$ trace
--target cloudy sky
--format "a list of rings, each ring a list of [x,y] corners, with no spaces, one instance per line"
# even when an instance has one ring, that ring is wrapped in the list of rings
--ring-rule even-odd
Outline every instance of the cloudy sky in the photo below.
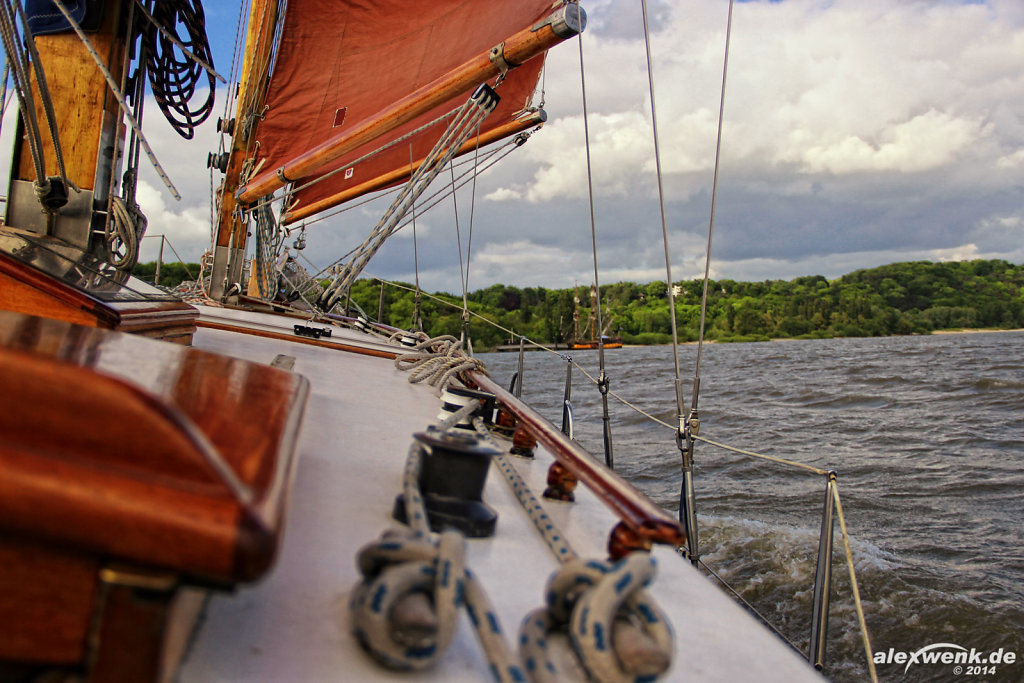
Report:
[[[1024,263],[1024,4],[1018,0],[957,1],[919,0],[762,0],[738,3],[735,8],[712,265],[712,276],[748,280],[820,274],[833,278],[849,271],[903,260],[997,258]],[[477,182],[469,289],[497,283],[565,287],[593,280],[577,43],[572,42],[551,51],[546,82],[548,124],[523,147]],[[665,272],[639,0],[585,0],[590,22],[583,39],[601,282],[664,280]],[[655,86],[673,277],[678,280],[701,275],[710,211],[716,129],[728,3],[724,0],[649,1]],[[211,123],[188,145],[160,127],[153,107],[148,122],[157,152],[186,199],[176,203],[148,171],[139,195],[153,234],[167,234],[183,256],[192,261],[209,245],[210,180],[203,161],[218,142]],[[420,278],[427,290],[461,290],[453,210],[450,202],[418,219]],[[328,263],[362,240],[385,207],[378,202],[309,226],[307,256],[318,265]],[[238,7],[234,1],[206,0],[217,68],[229,72]],[[399,233],[369,265],[369,274],[412,281],[412,234]],[[467,190],[457,196],[465,254],[472,198]],[[142,258],[153,259],[157,240],[149,239]]]

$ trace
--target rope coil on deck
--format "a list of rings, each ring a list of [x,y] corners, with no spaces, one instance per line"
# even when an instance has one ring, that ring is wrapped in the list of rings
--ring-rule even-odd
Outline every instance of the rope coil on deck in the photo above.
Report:
[[[550,658],[548,635],[556,631],[567,631],[573,652],[590,679],[599,683],[619,683],[652,681],[670,668],[674,649],[672,630],[668,619],[645,590],[654,578],[656,563],[648,552],[635,552],[616,562],[583,559],[577,555],[527,484],[504,456],[496,456],[495,461],[510,487],[542,537],[562,566],[551,575],[545,592],[547,605],[528,614],[520,628],[520,654],[530,678],[535,683],[555,683],[560,680],[558,670]],[[473,420],[478,433],[497,447],[482,419]]]
[[[481,584],[465,565],[465,544],[461,532],[445,531],[436,540],[431,538],[427,515],[418,484],[422,447],[417,441],[410,449],[403,478],[403,491],[409,529],[388,530],[379,541],[366,545],[358,552],[357,563],[364,579],[354,590],[350,606],[356,638],[372,656],[387,667],[403,670],[427,668],[441,656],[452,640],[460,606],[465,608],[483,649],[494,678],[503,683],[521,683],[528,680],[505,642],[496,612]]]
[[[563,565],[550,579],[546,595],[547,606],[530,612],[520,628],[520,648],[527,670],[535,683],[554,683],[559,680],[559,673],[549,657],[547,635],[556,630],[567,630],[572,648],[589,678],[600,683],[618,683],[650,681],[669,668],[673,649],[673,636],[668,620],[645,590],[655,576],[655,562],[646,552],[635,552],[614,563],[577,558]],[[626,629],[640,629],[657,647],[652,653],[647,647],[644,656],[631,656],[622,645]]]
[[[464,371],[474,370],[489,374],[481,361],[470,356],[463,350],[463,342],[451,335],[444,335],[419,341],[412,352],[397,356],[395,360],[395,368],[410,371],[409,381],[414,384],[424,381],[442,391],[458,374]]]

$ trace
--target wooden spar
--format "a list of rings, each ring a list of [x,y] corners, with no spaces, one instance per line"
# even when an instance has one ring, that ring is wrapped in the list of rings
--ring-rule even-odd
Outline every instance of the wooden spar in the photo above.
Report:
[[[522,64],[552,47],[581,32],[585,21],[585,12],[575,4],[563,7],[533,27],[525,29],[508,38],[502,45],[480,54],[377,113],[359,122],[346,131],[291,159],[278,168],[263,172],[237,191],[236,198],[239,203],[250,204],[288,183],[311,176],[336,159],[389,132],[437,106],[500,74],[502,59],[510,69]]]
[[[257,96],[259,82],[265,78],[269,63],[269,55],[272,44],[273,27],[276,22],[277,3],[269,0],[256,0],[251,7],[245,45],[252,46],[252,50],[246,50],[239,90],[237,117],[244,116],[247,109],[261,106],[262,98]],[[227,171],[225,177],[220,209],[216,242],[217,246],[244,246],[245,230],[236,230],[232,218],[235,207],[234,193],[237,187],[248,141],[241,135],[241,121],[236,119]],[[267,36],[261,43],[260,36]]]
[[[237,251],[245,250],[247,230],[238,214],[235,197],[249,142],[243,135],[241,118],[251,111],[262,109],[265,93],[262,87],[269,69],[273,34],[277,19],[278,2],[270,0],[255,0],[251,6],[245,44],[250,47],[245,53],[239,90],[235,124],[225,178],[219,193],[219,208],[214,229],[214,275],[211,279],[211,296],[218,300],[223,294],[223,286],[231,248]]]
[[[614,472],[601,465],[581,447],[505,389],[483,373],[471,371],[470,378],[480,389],[494,394],[499,402],[528,427],[530,431],[552,454],[560,463],[582,482],[631,529],[641,538],[651,542],[679,546],[685,543],[685,535],[681,523],[627,483]]]
[[[281,222],[286,225],[299,221],[345,202],[351,199],[389,186],[405,180],[422,165],[425,159],[419,159],[410,165],[384,174],[331,196],[283,214]],[[457,151],[456,156],[460,156],[474,150],[541,124],[545,121],[546,116],[542,109],[528,116],[498,127],[469,140]]]

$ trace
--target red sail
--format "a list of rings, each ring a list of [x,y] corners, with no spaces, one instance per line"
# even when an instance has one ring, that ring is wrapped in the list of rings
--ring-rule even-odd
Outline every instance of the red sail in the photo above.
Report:
[[[277,57],[268,93],[266,114],[257,126],[258,159],[266,159],[265,169],[272,168],[344,131],[345,126],[362,122],[412,92],[551,13],[552,0],[516,0],[512,2],[482,2],[475,0],[356,0],[323,3],[310,0],[289,0]],[[300,206],[328,197],[424,158],[443,131],[443,123],[296,194]],[[481,132],[509,123],[526,106],[537,82],[543,59],[536,58],[510,71],[497,90],[502,99],[497,110],[485,120]],[[463,103],[473,89],[330,164],[323,172],[342,167]]]

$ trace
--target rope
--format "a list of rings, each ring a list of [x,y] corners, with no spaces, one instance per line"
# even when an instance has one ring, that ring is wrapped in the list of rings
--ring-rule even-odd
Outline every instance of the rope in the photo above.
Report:
[[[387,239],[398,229],[398,225],[415,202],[468,137],[472,131],[496,106],[499,98],[489,89],[480,88],[465,103],[415,174],[408,182],[360,248],[356,256],[348,262],[328,287],[321,299],[324,310],[329,310],[341,296],[341,292],[347,290]]]
[[[129,270],[136,264],[139,254],[138,249],[140,241],[148,223],[146,218],[139,210],[137,205],[129,206],[121,197],[113,196],[111,206],[111,219],[113,229],[108,239],[107,247],[109,263],[121,270]]]
[[[27,58],[22,49],[10,3],[6,1],[0,3],[0,32],[8,58],[6,63],[13,67],[11,71],[15,90],[26,128],[26,135],[35,172],[37,193],[41,187],[48,189],[41,135],[34,105],[31,95],[31,81],[27,72]]]
[[[431,540],[427,515],[418,486],[422,447],[417,441],[410,449],[403,477],[403,491],[409,529],[386,531],[379,541],[363,547],[357,555],[357,563],[364,578],[354,591],[350,606],[356,638],[372,656],[387,667],[403,670],[427,668],[438,660],[453,639],[459,607],[465,607],[486,656],[490,669],[496,680],[510,683],[527,679],[506,645],[496,612],[477,578],[465,565],[465,542],[459,531],[445,531],[435,540]]]
[[[416,206],[414,203],[410,209],[412,218],[411,217],[413,241],[415,284],[414,309],[412,319],[412,327],[422,332],[421,295],[419,266],[418,251],[418,238],[416,224]],[[410,156],[410,178],[414,171],[413,167],[414,163],[412,146],[411,143],[409,148]],[[453,182],[452,190],[453,194],[456,190]]]
[[[56,116],[46,78],[36,46],[33,35],[28,25],[28,19],[20,2],[14,2],[13,4],[24,28],[24,39],[32,64],[35,75],[44,114],[53,146],[59,175],[65,187],[69,186],[61,144],[57,125]]]
[[[673,341],[672,346],[678,426],[677,431],[680,436],[685,431],[678,348],[678,335],[674,292],[672,286],[673,281],[671,272],[670,253],[663,183],[654,86],[653,67],[650,46],[649,26],[646,0],[641,1],[649,92],[651,108],[654,151],[664,253],[670,312],[670,321]]]
[[[145,16],[166,40],[182,51],[186,56],[211,75],[223,83],[228,83],[225,78],[219,74],[207,60],[193,52],[172,33],[158,19],[154,17],[140,0],[135,0],[135,3]],[[198,21],[195,25],[185,24],[193,38],[198,37],[192,33],[193,28],[202,31],[203,42],[207,43],[205,52],[209,52],[208,42],[205,38],[205,18],[202,13],[202,4],[197,4],[194,9],[198,11]],[[159,4],[163,10],[169,3],[165,0]],[[236,42],[237,40],[237,28],[236,30]]]
[[[851,583],[851,588],[865,652],[868,667],[871,679],[874,683],[878,681],[876,669],[874,665],[873,652],[867,627],[854,567],[852,554],[842,506],[839,495],[838,486],[833,488],[833,497],[843,539],[846,561]]]
[[[467,355],[463,349],[463,341],[447,335],[421,340],[415,347],[415,351],[397,356],[394,362],[397,369],[410,372],[409,383],[417,383],[425,381],[438,389],[439,394],[460,372],[474,370],[489,374],[481,361]]]
[[[212,59],[205,28],[205,17],[201,3],[197,0],[162,0],[154,4],[152,15],[136,0],[150,22],[142,33],[150,83],[154,98],[167,120],[181,137],[192,140],[197,126],[206,120],[213,111],[216,78],[223,80],[209,65]],[[205,69],[208,89],[206,99],[194,108],[189,106]],[[186,44],[175,38],[169,29],[179,24],[183,25],[188,37]],[[183,59],[175,55],[175,48],[184,53]]]
[[[256,246],[253,264],[253,268],[260,298],[267,300],[272,299],[277,294],[276,270],[275,266],[279,249],[283,242],[283,236],[269,206],[264,204],[254,211],[256,226]]]
[[[558,670],[550,658],[548,636],[552,631],[567,630],[573,652],[591,680],[601,683],[623,683],[642,680],[653,680],[671,666],[673,638],[668,619],[645,590],[654,577],[656,564],[647,552],[634,552],[617,562],[586,560],[579,557],[548,515],[540,502],[506,458],[500,454],[494,460],[509,486],[561,566],[550,578],[545,591],[547,606],[528,613],[520,628],[520,653],[532,681],[536,683],[554,683],[560,680]],[[480,417],[473,420],[477,432],[499,450],[505,450],[494,442]]]

